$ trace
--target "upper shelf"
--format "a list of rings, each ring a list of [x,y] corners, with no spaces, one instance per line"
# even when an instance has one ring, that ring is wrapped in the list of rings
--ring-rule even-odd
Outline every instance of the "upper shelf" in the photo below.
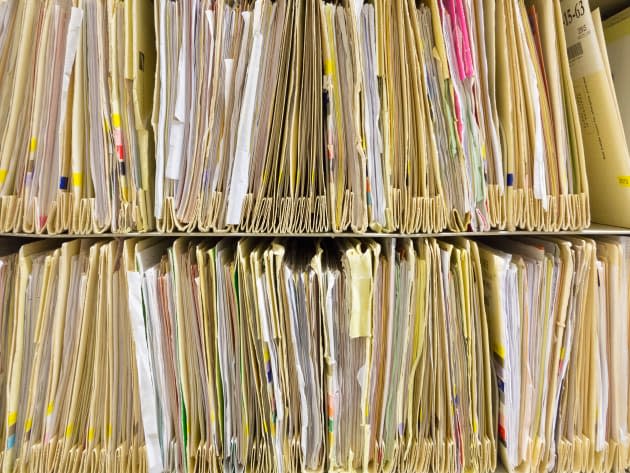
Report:
[[[603,17],[606,18],[616,13],[629,5],[627,0],[591,0],[589,5],[591,9],[600,8]]]
[[[321,233],[301,233],[297,234],[275,233],[222,232],[178,232],[162,233],[158,232],[132,233],[113,233],[91,234],[59,234],[55,235],[23,233],[0,233],[0,237],[43,238],[71,239],[82,238],[123,238],[160,236],[165,237],[264,237],[281,237],[320,238],[324,237],[341,238],[387,238],[452,237],[458,236],[475,237],[502,236],[537,235],[542,236],[547,235],[567,235],[588,236],[621,235],[630,236],[630,229],[598,224],[592,224],[588,229],[573,231],[564,231],[552,232],[519,230],[515,231],[506,231],[496,230],[485,232],[450,232],[405,234],[397,233],[375,233],[371,232],[359,234],[350,232],[336,233],[329,232]]]

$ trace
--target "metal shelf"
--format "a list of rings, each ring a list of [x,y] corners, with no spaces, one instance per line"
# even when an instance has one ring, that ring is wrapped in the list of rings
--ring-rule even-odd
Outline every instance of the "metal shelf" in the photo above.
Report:
[[[117,238],[150,237],[160,236],[165,237],[189,237],[193,238],[204,237],[215,237],[219,238],[228,237],[289,238],[390,238],[455,237],[459,236],[474,237],[505,236],[559,235],[588,236],[621,235],[630,236],[630,228],[624,228],[598,224],[593,224],[588,229],[573,231],[565,231],[551,232],[518,230],[510,231],[495,230],[486,232],[449,232],[405,234],[397,233],[377,233],[369,232],[360,234],[351,232],[335,233],[330,232],[320,233],[303,233],[297,234],[275,233],[225,232],[173,232],[167,233],[153,232],[137,233],[69,234],[65,233],[56,235],[23,233],[0,233],[0,237],[7,237],[39,239]]]

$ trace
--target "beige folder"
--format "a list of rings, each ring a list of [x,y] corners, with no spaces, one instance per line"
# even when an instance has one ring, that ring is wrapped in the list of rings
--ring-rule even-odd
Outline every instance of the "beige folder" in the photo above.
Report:
[[[28,382],[33,359],[33,334],[35,329],[39,307],[31,307],[34,301],[27,299],[27,290],[38,291],[44,275],[45,258],[56,246],[54,242],[43,241],[22,246],[19,252],[18,268],[15,277],[16,299],[13,304],[13,308],[15,315],[11,337],[10,349],[11,357],[8,367],[6,390],[6,411],[5,438],[7,442],[2,467],[4,471],[12,471],[16,461],[20,458],[22,444],[23,440],[22,433],[30,428],[26,419],[28,405],[22,404],[21,400],[27,396]],[[38,271],[32,275],[33,267]]]
[[[253,454],[247,467],[254,470],[265,471],[269,470],[269,465],[264,458],[270,454],[269,447],[270,434],[268,425],[269,415],[265,401],[267,376],[266,368],[264,363],[257,310],[256,285],[256,280],[253,276],[251,258],[254,248],[260,246],[260,243],[252,240],[244,240],[239,242],[237,246],[238,262],[238,278],[241,308],[244,320],[243,333],[248,355],[252,359],[251,371],[248,369],[249,391],[246,408],[250,414],[248,420],[249,430],[251,434],[251,450]]]
[[[621,226],[630,226],[630,218],[624,206],[630,196],[630,157],[610,75],[610,69],[604,57],[607,53],[598,39],[598,34],[587,1],[579,7],[580,17],[565,27],[566,43],[572,80],[579,112],[581,132],[584,143],[585,159],[589,185],[592,217],[595,222]],[[560,2],[562,9],[569,8],[569,2],[565,0]]]
[[[66,342],[69,346],[64,346],[56,393],[54,397],[54,412],[47,425],[51,430],[49,434],[53,440],[52,448],[48,453],[48,464],[58,468],[70,468],[77,465],[84,450],[83,441],[87,440],[87,407],[89,403],[93,379],[91,375],[94,361],[93,350],[95,323],[96,319],[87,307],[94,309],[97,305],[98,270],[101,242],[93,242],[91,248],[83,242],[78,257],[73,258],[70,280],[69,303],[66,326],[70,332]]]
[[[156,39],[151,20],[153,13],[150,2],[146,1],[127,3],[126,18],[127,29],[125,30],[127,42],[126,53],[127,57],[125,78],[131,82],[133,111],[138,150],[140,176],[136,176],[137,208],[134,221],[136,227],[139,231],[154,229],[153,202],[153,185],[155,144],[149,129],[156,65]]]
[[[428,143],[426,168],[434,174],[439,171],[438,178],[429,175],[429,182],[436,181],[429,186],[436,187],[434,191],[443,198],[443,211],[437,210],[433,218],[436,222],[433,228],[441,228],[447,225],[453,229],[465,229],[471,218],[470,212],[466,209],[466,189],[469,181],[466,175],[461,147],[455,126],[453,91],[445,46],[444,34],[439,18],[438,3],[431,2],[421,6],[418,12],[420,43],[417,47],[422,50],[421,67],[428,69],[427,76],[422,85],[426,102],[423,106],[427,114],[427,119],[431,124],[427,132]]]
[[[28,293],[39,295],[39,298],[27,298],[24,308],[24,350],[20,399],[20,409],[23,415],[18,415],[17,435],[23,437],[16,442],[16,468],[31,468],[37,465],[42,456],[41,439],[44,406],[43,402],[48,364],[50,360],[51,340],[47,335],[50,331],[53,323],[53,308],[51,301],[56,291],[55,282],[59,259],[59,249],[33,258],[29,284],[26,289]]]
[[[610,355],[625,349],[628,338],[627,298],[624,293],[627,286],[627,244],[624,240],[615,238],[600,238],[597,243],[597,254],[599,262],[603,265],[606,273],[607,288],[605,314],[605,330],[607,330],[607,342],[610,350],[607,358],[609,383],[608,390],[608,403],[609,417],[607,431],[609,450],[607,462],[617,469],[626,467],[630,442],[627,420],[628,416],[628,391],[627,384],[629,366],[627,357]]]
[[[3,302],[1,317],[2,328],[0,334],[2,342],[2,348],[0,351],[0,372],[2,372],[1,379],[5,386],[9,383],[6,377],[11,359],[11,354],[10,350],[12,333],[15,322],[12,296],[14,292],[15,274],[17,263],[17,255],[7,252],[0,258],[0,296]],[[4,394],[0,401],[0,419],[7,419],[7,398]],[[7,445],[7,432],[3,427],[0,431],[0,439],[1,445]],[[0,457],[0,462],[2,461],[5,450],[3,447]]]
[[[36,60],[37,33],[40,27],[36,17],[42,5],[37,0],[20,3],[17,7],[13,31],[10,40],[12,44],[17,45],[12,59],[14,73],[9,74],[5,89],[3,86],[3,103],[6,120],[2,128],[2,153],[0,157],[1,215],[3,231],[13,231],[21,227],[22,203],[16,192],[17,185],[24,171],[26,164],[24,153],[28,143],[28,132],[35,79],[33,70],[31,66]],[[20,155],[20,159],[15,158]]]
[[[496,469],[497,448],[495,432],[497,407],[495,403],[496,387],[492,379],[487,315],[484,300],[483,276],[477,243],[471,240],[458,239],[454,245],[460,249],[462,286],[464,290],[460,297],[466,301],[464,308],[464,326],[469,332],[468,336],[472,340],[467,355],[473,437],[472,456],[472,463],[482,471],[492,471]]]
[[[200,295],[196,292],[193,279],[195,275],[193,266],[195,255],[194,242],[183,237],[175,241],[170,251],[171,262],[173,270],[176,323],[177,343],[177,367],[183,407],[186,413],[186,420],[183,427],[184,435],[187,440],[185,455],[185,465],[194,469],[197,461],[196,454],[198,449],[205,437],[205,423],[202,419],[203,414],[201,396],[202,391],[197,384],[203,379],[199,371],[199,362],[197,355],[201,349],[198,338],[200,333],[192,328],[197,325],[200,317],[199,304]]]
[[[70,197],[68,191],[67,165],[69,156],[67,144],[68,133],[69,103],[68,98],[70,83],[70,77],[77,49],[82,20],[82,11],[67,4],[63,5],[55,4],[42,5],[41,48],[54,51],[54,54],[39,54],[35,66],[36,75],[34,85],[33,112],[28,129],[30,133],[28,151],[25,155],[24,165],[16,183],[24,205],[23,209],[22,228],[28,232],[41,232],[57,233],[68,230],[70,211]]]
[[[423,47],[420,31],[420,25],[415,2],[406,1],[400,4],[401,12],[396,12],[400,22],[405,25],[404,32],[400,32],[399,41],[403,42],[405,49],[403,62],[408,61],[415,65],[403,73],[403,86],[408,89],[402,106],[408,106],[410,125],[408,130],[410,142],[407,169],[411,184],[405,199],[405,204],[402,208],[407,215],[402,219],[405,226],[401,228],[403,232],[415,233],[421,231],[438,232],[446,226],[446,212],[444,201],[442,178],[438,170],[438,153],[434,131],[430,125],[431,113],[423,62],[419,49]]]
[[[70,186],[74,193],[73,204],[73,233],[103,233],[111,227],[116,228],[113,206],[117,206],[117,200],[112,187],[111,177],[113,169],[114,151],[110,141],[112,132],[112,117],[108,116],[110,90],[106,83],[109,70],[107,23],[108,14],[106,2],[102,0],[77,0],[77,6],[83,10],[82,37],[77,55],[77,66],[75,70],[75,79],[73,112],[72,123],[85,123],[86,127],[74,130],[72,153],[72,181]]]
[[[360,111],[359,92],[363,89],[359,66],[360,45],[358,41],[356,17],[348,1],[337,5],[320,2],[322,25],[322,44],[324,67],[324,87],[327,92],[326,140],[328,163],[328,194],[330,198],[330,215],[333,231],[342,231],[350,226],[356,231],[363,231],[367,228],[366,179],[366,160],[362,143],[362,136],[360,126]]]
[[[222,439],[223,430],[222,417],[223,409],[220,379],[218,344],[209,342],[206,347],[206,354],[208,374],[209,412],[210,420],[209,463],[214,464],[214,468],[219,468],[223,450]],[[202,286],[202,302],[207,310],[208,317],[204,324],[207,340],[217,340],[218,334],[217,306],[218,300],[216,280],[215,246],[210,245],[206,246],[199,245],[198,248],[198,261],[200,265],[200,279]],[[199,255],[200,249],[204,255]]]

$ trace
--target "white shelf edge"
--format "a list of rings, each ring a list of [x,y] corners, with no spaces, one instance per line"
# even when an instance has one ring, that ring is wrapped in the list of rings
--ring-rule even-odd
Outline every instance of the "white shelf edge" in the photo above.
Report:
[[[495,230],[484,232],[448,232],[404,234],[400,233],[364,233],[360,234],[350,232],[334,233],[330,232],[318,233],[303,233],[297,234],[275,233],[225,232],[172,232],[168,233],[152,232],[85,234],[70,234],[66,233],[53,235],[47,234],[17,233],[6,233],[0,232],[0,238],[7,237],[33,239],[48,239],[111,238],[156,237],[188,237],[193,238],[206,237],[214,237],[218,238],[231,237],[240,238],[247,237],[270,238],[363,238],[412,238],[433,237],[443,238],[463,236],[470,237],[505,236],[559,235],[588,236],[598,236],[611,235],[630,236],[630,228],[624,228],[598,224],[593,224],[588,229],[551,232],[519,230],[515,231]]]

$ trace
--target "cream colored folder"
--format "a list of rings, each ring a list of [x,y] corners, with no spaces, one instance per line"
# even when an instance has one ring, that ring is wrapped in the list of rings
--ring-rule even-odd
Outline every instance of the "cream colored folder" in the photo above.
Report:
[[[153,13],[150,2],[146,1],[127,3],[125,19],[127,24],[126,35],[127,54],[125,78],[131,82],[131,94],[138,151],[138,155],[135,166],[140,168],[135,173],[129,172],[135,174],[137,198],[137,212],[135,220],[135,227],[139,230],[149,230],[154,228],[153,203],[153,185],[155,144],[149,129],[149,124],[154,85],[154,78],[156,67],[156,39],[151,20]]]
[[[106,253],[105,244],[100,241],[89,247],[89,259],[82,261],[80,289],[78,287],[79,300],[82,304],[74,307],[77,325],[73,350],[65,376],[72,376],[75,381],[68,386],[64,385],[65,395],[64,404],[59,419],[59,429],[60,444],[58,453],[54,461],[62,468],[73,468],[80,463],[80,458],[84,451],[89,431],[89,408],[94,380],[93,372],[95,361],[95,354],[94,349],[98,318],[93,316],[92,310],[96,309],[98,314],[99,292],[99,269],[102,264],[101,257]],[[99,435],[103,434],[102,430]]]
[[[494,398],[496,394],[492,376],[487,316],[484,301],[483,277],[479,255],[479,250],[476,242],[470,240],[458,239],[455,245],[459,250],[463,293],[458,294],[465,301],[462,324],[467,337],[472,340],[467,352],[468,377],[472,428],[471,462],[477,468],[483,471],[494,471],[496,467],[496,455],[497,449],[495,428],[497,407]]]
[[[586,167],[589,180],[592,218],[595,222],[626,227],[630,226],[630,217],[624,206],[630,195],[630,157],[610,75],[610,69],[605,58],[607,53],[598,39],[598,33],[586,1],[580,7],[580,16],[573,22],[565,27],[568,53],[573,84],[580,114],[580,124],[584,142]],[[560,2],[563,9],[569,8],[569,1],[565,0]]]
[[[442,227],[446,224],[453,229],[465,228],[471,217],[467,203],[467,187],[469,180],[465,172],[461,147],[453,119],[454,115],[453,91],[451,85],[443,32],[439,20],[438,4],[434,1],[419,7],[418,14],[420,42],[419,47],[422,52],[421,66],[428,69],[422,89],[426,89],[424,107],[429,115],[427,118],[431,120],[431,126],[427,132],[428,144],[428,157],[427,168],[439,169],[439,178],[432,178],[437,180],[436,186],[442,185],[435,192],[443,194],[444,218],[438,212],[433,218],[438,219],[434,228]],[[446,218],[446,223],[439,220]]]
[[[71,73],[77,46],[78,33],[81,23],[81,12],[69,3],[53,3],[35,1],[13,5],[5,3],[3,43],[1,63],[6,75],[1,94],[2,111],[6,118],[1,131],[2,153],[0,160],[0,178],[2,189],[2,208],[0,217],[4,231],[51,232],[55,234],[68,229],[69,221],[69,198],[64,171],[67,158],[67,115]],[[50,54],[37,54],[41,49],[47,50]]]
[[[116,228],[117,224],[114,213],[118,205],[117,194],[112,186],[111,176],[115,169],[113,164],[114,150],[111,145],[112,119],[108,114],[110,93],[106,78],[109,71],[108,39],[106,26],[108,12],[106,2],[102,0],[78,0],[78,7],[83,10],[82,41],[78,53],[82,58],[77,60],[78,66],[75,70],[75,87],[74,100],[78,101],[73,111],[72,123],[86,123],[86,129],[75,130],[76,135],[84,135],[73,140],[72,175],[72,188],[78,188],[75,192],[73,216],[73,232],[78,233],[102,233],[111,227]],[[83,85],[76,84],[83,81]]]
[[[327,154],[329,162],[328,180],[330,200],[330,211],[333,231],[342,231],[350,225],[355,231],[364,231],[367,225],[366,187],[366,162],[359,125],[359,93],[362,89],[362,81],[359,71],[359,62],[360,47],[357,35],[356,17],[348,1],[338,5],[320,2],[322,25],[322,44],[324,67],[324,87],[327,92],[327,136]]]
[[[199,304],[198,294],[195,289],[193,279],[195,275],[193,267],[195,254],[194,243],[190,240],[181,238],[175,241],[173,245],[169,250],[171,262],[173,268],[174,284],[173,290],[175,299],[177,354],[177,367],[179,375],[178,383],[181,390],[185,420],[183,424],[185,443],[185,464],[189,468],[196,468],[196,453],[205,435],[206,422],[202,420],[203,413],[201,395],[203,391],[197,384],[203,380],[203,373],[200,373],[197,355],[201,350],[198,337],[200,333],[191,328],[197,324],[201,314],[198,310]]]
[[[44,454],[44,440],[43,436],[45,424],[44,414],[46,407],[44,403],[46,395],[49,367],[51,363],[52,347],[52,338],[48,336],[56,322],[55,317],[57,312],[53,300],[58,295],[57,278],[61,251],[57,249],[48,255],[43,262],[43,267],[37,270],[35,260],[31,277],[33,284],[40,277],[39,305],[27,308],[27,313],[36,314],[35,325],[29,336],[34,345],[29,351],[31,356],[30,365],[30,372],[25,373],[29,378],[28,391],[22,399],[22,405],[26,410],[25,421],[19,461],[22,467],[27,465],[36,466],[41,460]]]
[[[150,283],[144,281],[145,272],[155,269],[164,253],[167,241],[152,239],[141,240],[128,238],[124,243],[122,260],[125,284],[123,296],[127,302],[126,310],[129,315],[129,323],[133,336],[133,351],[132,356],[135,362],[130,368],[137,371],[137,382],[139,398],[139,405],[143,427],[144,444],[146,445],[147,471],[151,473],[163,470],[166,458],[166,448],[171,438],[165,433],[170,431],[171,426],[164,423],[164,418],[160,416],[165,409],[163,396],[165,396],[163,364],[160,353],[151,352],[157,344],[162,344],[160,327],[154,325],[153,313],[148,307],[152,304],[157,304],[156,300],[143,300],[143,286],[148,288]],[[144,307],[147,307],[147,316],[145,320]],[[157,431],[161,425],[163,432]],[[156,293],[150,293],[154,298]]]
[[[8,372],[11,359],[11,340],[13,329],[15,322],[13,306],[13,298],[15,278],[15,273],[17,265],[17,255],[8,251],[0,258],[0,296],[3,302],[1,316],[1,332],[2,348],[0,351],[0,369],[2,381],[6,387],[8,382],[6,373]],[[0,399],[0,419],[7,419],[7,398],[4,394]],[[7,445],[7,432],[3,427],[0,431],[0,439],[1,445]],[[3,447],[0,457],[0,463],[4,456],[5,450]]]
[[[66,140],[68,136],[66,129],[71,126],[68,122],[70,76],[75,58],[82,22],[82,11],[67,4],[48,4],[43,11],[45,17],[41,32],[41,47],[56,52],[50,55],[38,55],[36,66],[36,77],[34,85],[34,105],[31,119],[28,152],[25,157],[25,165],[23,174],[18,175],[17,188],[21,190],[24,208],[22,226],[25,231],[41,233],[45,231],[55,233],[67,230],[69,225],[70,205],[68,190],[67,164],[69,156]]]
[[[615,93],[624,126],[624,131],[627,141],[630,134],[629,97],[623,85],[628,77],[628,71],[627,63],[623,59],[628,50],[628,39],[630,32],[630,10],[627,8],[614,15],[606,19],[603,24],[603,32],[605,36],[606,50],[610,65],[611,75],[615,89]]]
[[[36,293],[40,291],[46,263],[46,257],[50,255],[55,246],[54,242],[43,241],[22,246],[19,253],[18,267],[16,277],[16,299],[13,306],[15,316],[10,347],[12,356],[8,367],[6,389],[6,413],[5,436],[7,442],[2,467],[4,472],[12,471],[16,461],[21,458],[24,432],[30,429],[27,417],[27,404],[20,402],[28,396],[28,387],[31,367],[33,363],[34,347],[33,339],[37,325],[38,307],[32,307],[33,301],[27,298],[27,290]]]
[[[363,96],[363,115],[362,126],[366,144],[367,178],[369,182],[366,199],[370,227],[377,231],[382,229],[391,230],[393,226],[391,211],[391,195],[389,191],[389,177],[383,152],[383,130],[382,121],[383,117],[380,94],[378,85],[379,77],[379,67],[377,53],[377,39],[378,31],[375,4],[366,3],[362,6],[357,27],[360,42],[362,80],[365,92]]]
[[[10,87],[3,90],[6,121],[2,128],[2,152],[0,158],[0,188],[2,207],[2,226],[4,231],[11,231],[21,227],[22,203],[16,193],[17,186],[26,164],[24,153],[28,140],[27,132],[29,125],[30,117],[29,108],[25,109],[25,105],[32,105],[32,94],[35,78],[31,66],[36,60],[37,33],[38,29],[37,15],[41,5],[35,0],[18,4],[14,24],[14,28],[10,40],[12,44],[16,45],[13,61],[13,72],[7,79],[13,81]],[[21,159],[14,158],[21,155]]]
[[[609,419],[606,428],[606,439],[608,443],[609,451],[607,455],[606,464],[612,464],[614,468],[626,468],[628,459],[628,448],[630,448],[630,435],[628,431],[628,389],[626,380],[628,379],[628,358],[623,356],[618,357],[610,355],[624,349],[628,339],[627,297],[623,294],[628,285],[626,264],[627,260],[627,242],[620,239],[610,238],[602,238],[597,241],[597,257],[602,269],[606,272],[605,278],[607,282],[605,299],[606,305],[601,313],[605,314],[602,329],[607,332],[606,340],[610,350],[607,355],[606,361],[608,365],[608,404]]]
[[[559,471],[571,471],[593,469],[593,463],[595,416],[594,397],[592,389],[594,383],[589,382],[592,362],[595,358],[593,344],[596,339],[596,317],[594,313],[597,282],[596,253],[595,241],[590,240],[572,241],[576,256],[576,289],[574,293],[576,302],[573,323],[570,318],[567,324],[567,334],[572,333],[574,349],[564,351],[563,367],[566,371],[566,387],[561,393],[558,409],[558,436],[556,464]],[[567,363],[569,353],[572,361]]]
[[[431,461],[431,437],[429,417],[425,413],[430,411],[429,381],[432,375],[429,370],[428,355],[430,348],[430,341],[427,336],[427,331],[432,325],[430,310],[432,301],[431,294],[431,266],[429,244],[428,240],[416,240],[414,243],[416,256],[412,308],[412,315],[415,319],[411,349],[410,368],[407,396],[407,423],[409,427],[407,436],[406,454],[407,458],[405,462],[413,469],[422,470],[428,469]],[[373,370],[379,364],[375,358],[373,364]],[[377,351],[375,339],[375,353]]]
[[[251,451],[255,454],[251,457],[248,467],[255,470],[266,471],[270,467],[263,458],[271,453],[268,449],[269,431],[268,422],[270,418],[264,398],[266,394],[265,384],[267,380],[260,336],[259,321],[257,316],[256,291],[256,283],[252,271],[251,257],[254,248],[261,244],[253,240],[239,241],[237,250],[238,258],[238,281],[241,305],[244,320],[243,333],[248,355],[252,361],[251,371],[248,370],[249,387],[246,408],[250,414],[248,418],[249,430],[251,434]]]

